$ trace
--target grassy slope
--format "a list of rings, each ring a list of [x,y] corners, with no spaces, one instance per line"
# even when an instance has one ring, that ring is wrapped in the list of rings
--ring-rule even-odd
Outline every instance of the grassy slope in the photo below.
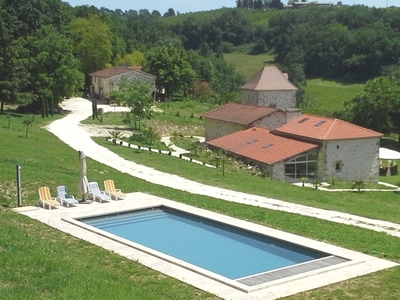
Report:
[[[312,97],[321,108],[331,113],[337,111],[343,111],[343,102],[353,99],[356,94],[362,91],[363,85],[359,84],[343,84],[339,82],[329,80],[315,79],[311,79],[307,81],[307,84],[305,89],[307,97]]]
[[[16,205],[15,176],[15,164],[21,164],[25,205],[35,204],[37,199],[37,188],[44,184],[49,185],[53,191],[56,185],[66,183],[75,194],[79,171],[79,163],[77,153],[62,143],[55,137],[38,126],[32,127],[28,137],[24,137],[24,128],[19,120],[13,120],[9,129],[6,119],[0,115],[0,136],[2,146],[0,150],[0,201],[0,218],[2,226],[0,233],[0,260],[2,264],[0,271],[0,293],[3,299],[54,299],[54,295],[61,299],[71,298],[94,299],[125,299],[129,298],[142,299],[214,299],[210,295],[180,282],[143,267],[136,263],[60,232],[47,226],[5,209]],[[218,200],[157,186],[116,171],[88,158],[88,175],[91,180],[102,182],[105,178],[113,178],[124,191],[128,192],[138,190],[273,227],[395,261],[400,262],[400,240],[385,234],[307,217]],[[291,297],[288,299],[391,299],[398,299],[400,294],[397,284],[400,275],[400,268],[394,268]],[[356,194],[340,193],[331,198],[322,192],[291,187],[285,184],[263,181],[265,185],[264,194],[283,198],[287,197],[298,198],[314,203],[332,202],[343,203],[347,202],[360,208],[370,201],[369,209],[384,219],[389,218],[390,206],[394,216],[399,209],[396,195],[373,193],[374,199],[367,200],[369,193]],[[225,184],[236,176],[232,174],[225,177],[207,174],[208,169],[200,167],[204,174],[214,178],[217,184]],[[257,178],[250,177],[235,184],[237,189],[243,190]],[[166,163],[181,169],[180,161],[171,157]],[[200,168],[193,171],[200,176]]]

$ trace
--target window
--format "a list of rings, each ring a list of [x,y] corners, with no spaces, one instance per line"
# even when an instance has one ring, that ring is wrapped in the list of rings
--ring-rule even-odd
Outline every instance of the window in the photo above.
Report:
[[[310,119],[308,118],[303,118],[303,119],[298,122],[298,123],[302,123]]]
[[[263,148],[265,149],[270,147],[274,145],[275,144],[267,144],[262,147]]]
[[[314,125],[314,126],[318,127],[327,122],[324,120],[322,121],[320,121]]]
[[[254,139],[249,141],[248,140],[247,144],[251,144],[256,142],[259,140],[255,139]]]
[[[335,163],[335,171],[340,172],[341,170],[342,163],[339,161]]]

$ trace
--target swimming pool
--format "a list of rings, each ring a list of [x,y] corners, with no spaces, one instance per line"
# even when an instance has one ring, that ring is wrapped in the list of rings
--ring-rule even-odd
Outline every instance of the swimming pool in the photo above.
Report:
[[[343,263],[349,260],[320,251],[265,235],[213,220],[165,206],[149,208],[78,219],[79,221],[111,234],[141,245],[199,268],[197,270],[206,270],[250,287],[260,284],[310,271]]]

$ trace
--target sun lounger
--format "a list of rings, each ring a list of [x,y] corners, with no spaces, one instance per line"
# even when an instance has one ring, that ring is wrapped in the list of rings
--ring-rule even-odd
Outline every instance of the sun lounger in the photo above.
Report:
[[[88,186],[89,190],[89,196],[95,201],[103,202],[107,202],[110,200],[112,200],[112,198],[103,191],[100,190],[97,182],[89,182]]]
[[[115,200],[120,200],[124,199],[125,195],[126,194],[122,193],[120,189],[116,189],[115,187],[114,180],[109,179],[104,181],[105,192],[112,198]]]
[[[49,209],[50,211],[52,208],[56,208],[61,205],[60,204],[56,199],[57,198],[52,197],[50,191],[49,187],[45,186],[43,186],[38,189],[40,199],[40,203],[45,209],[46,205]]]
[[[70,195],[68,192],[67,186],[58,186],[57,189],[57,201],[59,201],[61,205],[67,204],[65,205],[68,207],[71,205],[76,205],[79,203],[78,200],[76,200],[74,196]]]

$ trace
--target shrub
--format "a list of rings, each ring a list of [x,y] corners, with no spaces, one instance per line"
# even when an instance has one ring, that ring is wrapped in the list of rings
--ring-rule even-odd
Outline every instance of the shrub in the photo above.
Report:
[[[357,188],[357,189],[359,193],[364,186],[365,186],[365,184],[363,180],[356,180],[358,181],[354,181],[352,188],[353,189]]]

